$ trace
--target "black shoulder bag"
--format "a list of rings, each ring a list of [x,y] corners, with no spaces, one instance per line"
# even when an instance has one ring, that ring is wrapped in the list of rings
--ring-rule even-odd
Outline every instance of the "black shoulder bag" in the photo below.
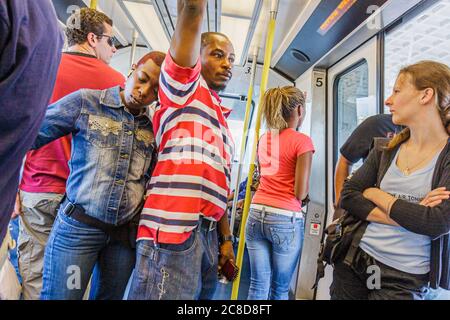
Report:
[[[324,277],[326,265],[330,265],[334,266],[337,262],[342,262],[350,266],[352,265],[358,248],[369,222],[361,220],[342,208],[337,207],[333,217],[339,217],[329,225],[325,230],[326,238],[322,244],[317,263],[317,269],[316,280],[313,289],[317,287],[319,280]],[[385,166],[389,163],[386,152],[382,152],[385,147],[390,139],[382,138],[375,138],[373,144],[373,148],[382,151],[378,173],[377,186],[379,186],[381,181],[381,173],[385,171]]]

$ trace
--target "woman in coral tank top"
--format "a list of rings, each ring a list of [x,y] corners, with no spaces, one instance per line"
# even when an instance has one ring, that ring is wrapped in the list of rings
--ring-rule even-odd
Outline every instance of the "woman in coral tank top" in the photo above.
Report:
[[[248,299],[255,300],[263,300],[267,299],[280,300],[288,299],[289,286],[301,252],[304,232],[304,217],[301,210],[302,204],[308,193],[312,159],[314,151],[313,143],[309,137],[296,131],[301,125],[305,116],[305,95],[295,87],[272,88],[266,92],[262,106],[264,119],[268,130],[260,139],[258,147],[258,159],[260,166],[260,184],[253,198],[248,221],[246,227],[247,246],[250,258],[251,270],[251,280]]]

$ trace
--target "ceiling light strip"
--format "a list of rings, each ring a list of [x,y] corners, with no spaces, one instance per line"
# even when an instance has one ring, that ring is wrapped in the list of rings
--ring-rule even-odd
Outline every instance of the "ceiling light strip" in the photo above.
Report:
[[[154,7],[161,24],[164,28],[165,33],[169,40],[172,36],[174,31],[173,22],[172,20],[166,4],[164,0],[151,0],[151,2]],[[162,9],[163,6],[167,16],[167,20],[169,20],[169,25],[164,17],[164,15]]]
[[[209,2],[207,2],[206,11],[207,26],[208,30],[206,31],[211,32],[211,27],[209,9],[210,9]]]
[[[222,0],[217,0],[215,1],[216,23],[216,31],[222,30],[221,29],[221,25],[222,7]]]
[[[171,34],[172,36],[175,30],[175,26],[171,15],[169,9],[167,5],[166,0],[160,0],[164,5],[164,7],[167,14],[170,25]],[[154,0],[154,1],[158,1],[158,0]]]
[[[258,21],[262,10],[263,2],[262,0],[257,0],[255,4],[255,8],[254,9],[253,14],[249,28],[245,44],[244,45],[241,60],[239,64],[243,66],[247,62],[248,54],[249,49],[256,29],[257,23]]]

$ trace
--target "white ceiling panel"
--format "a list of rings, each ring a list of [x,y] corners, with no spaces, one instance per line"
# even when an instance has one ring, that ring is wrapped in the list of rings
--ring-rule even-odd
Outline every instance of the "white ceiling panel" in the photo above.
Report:
[[[222,0],[222,14],[227,15],[233,15],[235,16],[251,18],[252,17],[254,8],[255,8],[256,0],[234,1],[236,0]]]

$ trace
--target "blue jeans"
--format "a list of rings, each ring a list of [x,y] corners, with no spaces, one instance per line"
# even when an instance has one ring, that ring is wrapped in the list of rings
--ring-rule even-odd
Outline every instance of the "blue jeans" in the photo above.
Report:
[[[218,278],[218,247],[217,230],[209,231],[199,226],[183,244],[156,244],[149,240],[138,241],[136,264],[128,297],[129,300],[211,300],[216,290]]]
[[[294,218],[282,215],[251,209],[246,226],[246,240],[250,261],[251,274],[248,300],[288,300],[288,293],[292,277],[301,253],[304,233],[304,218]]]
[[[99,270],[94,299],[105,299],[118,300],[122,299],[127,283],[133,269],[135,261],[135,250],[117,241],[111,240],[103,231],[84,224],[59,212],[53,227],[45,250],[43,280],[43,288],[41,294],[41,299],[46,300],[81,300],[85,292],[95,264],[98,263]]]

